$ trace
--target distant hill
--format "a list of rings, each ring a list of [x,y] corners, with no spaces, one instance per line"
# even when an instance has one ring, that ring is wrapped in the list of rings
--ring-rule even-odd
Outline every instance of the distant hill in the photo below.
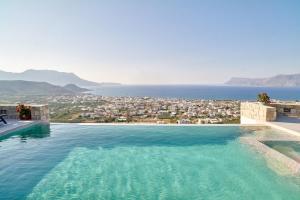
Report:
[[[237,77],[231,78],[228,82],[224,83],[228,85],[243,86],[257,86],[276,87],[300,87],[300,74],[292,74],[290,75],[279,75],[267,78],[259,78],[255,79],[249,78],[239,78]]]
[[[73,73],[71,73],[61,72],[53,70],[35,70],[31,69],[20,73],[16,73],[1,71],[0,69],[0,80],[22,80],[29,81],[46,82],[50,83],[50,84],[62,86],[69,84],[74,84],[83,87],[88,87],[106,85],[106,83],[99,83],[86,80],[82,79]],[[114,83],[108,83],[111,84],[116,84]]]
[[[89,89],[78,87],[77,85],[73,84],[68,84],[63,87],[64,88],[71,91],[76,93],[80,93],[90,91]]]
[[[23,95],[27,96],[32,95],[41,95],[45,96],[54,95],[73,95],[79,93],[79,89],[81,91],[85,90],[85,89],[77,87],[76,85],[68,85],[64,87],[54,85],[44,82],[36,82],[28,81],[16,80],[8,81],[4,80],[0,80],[0,98],[1,100],[1,96],[8,95]]]

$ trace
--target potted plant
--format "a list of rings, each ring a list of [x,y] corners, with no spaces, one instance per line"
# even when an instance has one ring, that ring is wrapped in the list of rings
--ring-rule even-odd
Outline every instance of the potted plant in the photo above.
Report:
[[[265,105],[270,103],[270,101],[271,103],[270,98],[267,93],[263,92],[265,93],[262,93],[258,94],[257,99],[257,101]]]
[[[20,113],[19,114],[20,121],[21,120],[29,120],[33,119],[31,117],[31,108],[30,106],[26,106],[23,104],[19,104],[16,108],[16,112]]]

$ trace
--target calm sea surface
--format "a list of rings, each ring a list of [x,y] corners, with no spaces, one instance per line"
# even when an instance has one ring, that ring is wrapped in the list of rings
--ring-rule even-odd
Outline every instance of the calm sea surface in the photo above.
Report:
[[[222,100],[224,99],[247,100],[252,100],[256,99],[257,94],[261,92],[267,92],[272,99],[289,100],[300,100],[300,88],[281,88],[259,87],[245,87],[223,86],[214,86],[192,85],[158,85],[154,86],[146,85],[124,85],[120,86],[105,86],[96,88],[91,92],[98,95],[109,96],[146,96],[153,97],[176,98],[199,99],[218,99]]]

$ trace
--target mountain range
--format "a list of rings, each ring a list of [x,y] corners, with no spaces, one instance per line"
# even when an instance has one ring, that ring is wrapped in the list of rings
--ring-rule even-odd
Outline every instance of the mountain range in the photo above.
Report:
[[[83,79],[72,73],[61,72],[53,70],[35,70],[31,69],[20,73],[7,72],[3,71],[0,70],[0,80],[22,80],[27,81],[46,82],[54,85],[63,86],[64,86],[68,84],[74,84],[81,87],[90,87],[106,85],[120,85],[117,83],[99,83],[86,80]]]
[[[300,85],[300,74],[290,74],[288,75],[279,75],[267,78],[244,78],[234,77],[225,83],[226,85],[243,86],[256,86],[275,87],[299,87]]]
[[[23,95],[27,96],[34,95],[48,96],[53,95],[72,95],[87,91],[89,90],[82,88],[81,88],[75,85],[69,84],[63,87],[61,86],[54,85],[44,82],[23,81],[21,80],[0,80],[0,96],[6,96],[4,95],[14,96]]]

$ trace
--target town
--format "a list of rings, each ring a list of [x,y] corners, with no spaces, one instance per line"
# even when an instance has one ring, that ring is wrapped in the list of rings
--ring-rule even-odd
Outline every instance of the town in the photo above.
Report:
[[[232,100],[202,100],[176,99],[145,97],[107,97],[88,94],[81,94],[83,95],[71,96],[58,96],[48,97],[47,101],[49,104],[51,122],[70,122],[79,123],[83,122],[110,123],[150,123],[165,124],[169,123],[176,124],[205,124],[240,123],[240,102]]]

